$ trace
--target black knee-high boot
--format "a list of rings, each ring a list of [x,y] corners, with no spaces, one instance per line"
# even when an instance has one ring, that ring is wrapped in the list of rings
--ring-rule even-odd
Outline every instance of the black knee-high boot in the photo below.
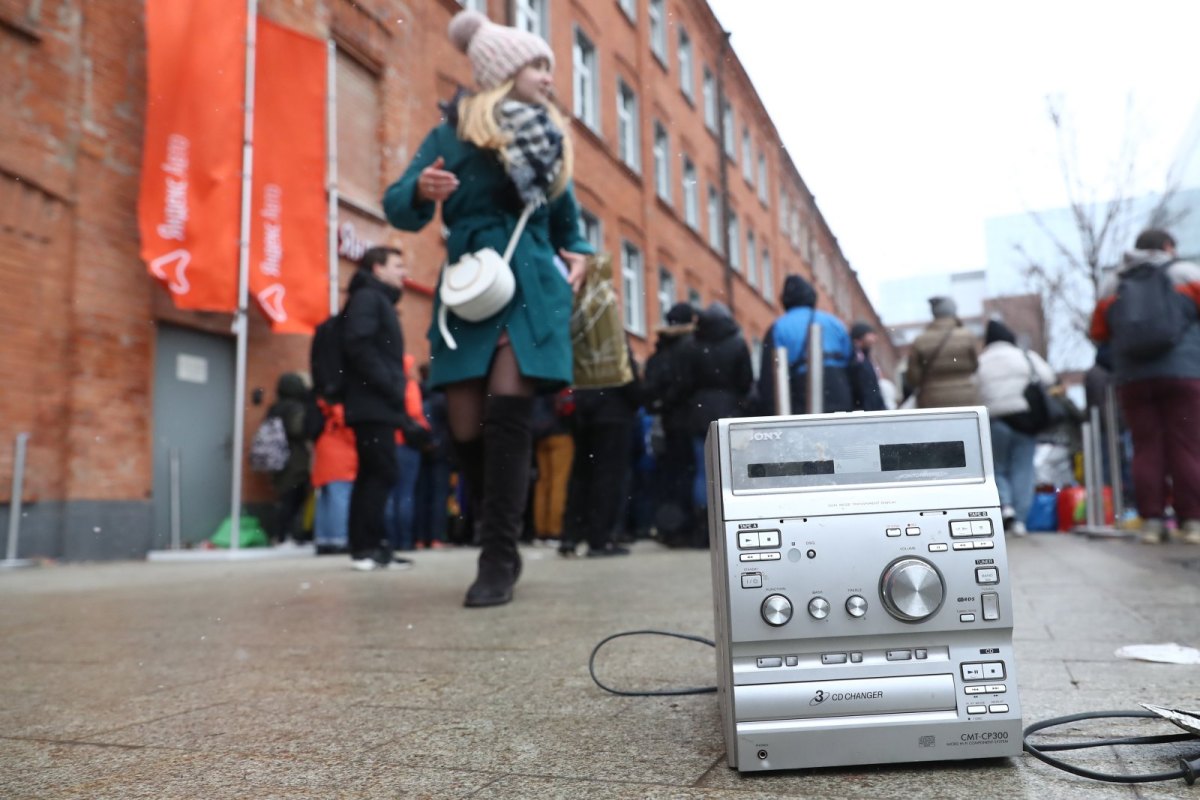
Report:
[[[484,446],[482,437],[468,441],[452,440],[452,444],[460,483],[464,486],[468,509],[467,517],[471,522],[471,529],[467,544],[476,544],[477,521],[481,518],[483,489],[483,458]]]
[[[532,442],[530,424],[533,402],[532,398],[512,396],[492,396],[486,400],[484,417],[482,491],[468,489],[480,495],[477,522],[481,546],[477,578],[468,590],[464,604],[468,607],[500,605],[511,601],[513,587],[520,573],[521,565],[517,542],[523,526],[525,508],[528,498]]]

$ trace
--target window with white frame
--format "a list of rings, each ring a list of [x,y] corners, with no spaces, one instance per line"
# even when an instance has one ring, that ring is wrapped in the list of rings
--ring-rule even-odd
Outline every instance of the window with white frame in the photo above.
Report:
[[[779,226],[785,237],[788,235],[788,228],[790,220],[790,199],[781,183],[779,193]]]
[[[636,171],[640,171],[640,143],[637,95],[623,80],[618,80],[617,112],[618,124],[618,155],[625,164]]]
[[[674,276],[664,267],[660,265],[659,272],[659,281],[657,298],[658,302],[658,316],[660,325],[666,325],[666,314],[674,304],[676,296],[676,284]]]
[[[659,122],[655,120],[654,127],[653,153],[655,182],[657,195],[668,203],[672,203],[672,196],[670,180],[670,153],[669,136],[664,126]]]
[[[747,280],[750,286],[755,287],[758,285],[758,276],[756,262],[757,257],[756,248],[756,239],[753,231],[748,230],[746,236],[746,273]]]
[[[754,175],[754,169],[752,151],[752,141],[750,132],[748,126],[744,126],[742,137],[742,170],[743,176],[748,184],[753,185]]]
[[[761,255],[762,289],[762,294],[764,298],[771,302],[774,294],[774,283],[773,270],[769,252],[765,247]]]
[[[618,5],[630,20],[636,22],[637,14],[637,0],[618,0]]]
[[[729,245],[729,264],[736,271],[741,271],[741,261],[740,254],[741,250],[740,229],[738,218],[735,212],[729,209],[727,226]]]
[[[602,228],[600,219],[593,214],[586,210],[581,208],[578,215],[578,222],[580,235],[586,241],[598,252],[603,250],[603,243]]]
[[[644,303],[644,281],[642,255],[640,250],[633,244],[623,240],[621,266],[624,325],[626,330],[638,335],[645,335]]]
[[[702,96],[705,124],[708,129],[715,133],[717,129],[717,95],[715,78],[706,64],[703,68],[702,89]]]
[[[720,210],[720,196],[716,188],[710,184],[708,188],[707,206],[708,228],[708,242],[711,247],[718,252],[722,252],[722,246]]]
[[[760,201],[765,208],[768,204],[768,186],[767,163],[765,153],[760,151],[758,159],[758,196]]]
[[[476,11],[487,16],[487,0],[458,0],[459,5],[466,9]]]
[[[691,101],[694,96],[694,68],[692,56],[692,43],[685,29],[681,25],[678,30],[678,61],[680,76],[680,90]]]
[[[650,48],[655,55],[665,66],[667,62],[667,37],[666,32],[667,24],[665,6],[665,0],[649,0],[648,9]]]
[[[573,51],[573,81],[574,105],[573,112],[575,117],[594,130],[599,129],[598,108],[598,90],[599,84],[597,68],[597,55],[595,46],[577,26],[575,33]]]
[[[722,112],[722,127],[725,151],[726,155],[731,159],[736,161],[736,153],[734,112],[730,103],[724,102]]]
[[[548,0],[513,0],[513,7],[515,23],[514,27],[548,39],[549,35],[548,16]]]
[[[699,195],[698,180],[695,165],[685,153],[682,157],[682,181],[684,216],[686,224],[695,230],[699,230]]]

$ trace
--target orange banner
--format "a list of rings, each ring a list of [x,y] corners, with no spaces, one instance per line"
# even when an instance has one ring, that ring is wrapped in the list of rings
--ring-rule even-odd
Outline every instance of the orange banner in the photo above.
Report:
[[[251,213],[250,291],[275,332],[308,333],[329,316],[327,187],[326,182],[326,98],[327,53],[325,43],[262,19],[258,20],[255,80],[253,198]]]
[[[142,256],[149,272],[170,291],[177,308],[233,312],[237,304],[237,286],[245,62],[246,8],[245,2],[180,2],[176,0],[146,0],[147,65],[147,101],[138,214]]]

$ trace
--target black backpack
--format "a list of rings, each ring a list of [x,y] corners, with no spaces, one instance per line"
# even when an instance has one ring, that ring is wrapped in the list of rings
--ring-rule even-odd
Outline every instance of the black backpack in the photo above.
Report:
[[[314,394],[330,403],[341,403],[344,398],[345,382],[343,340],[342,332],[344,319],[344,311],[331,316],[315,328],[311,344],[310,365]]]
[[[1147,360],[1159,357],[1178,344],[1191,321],[1185,309],[1186,298],[1176,291],[1168,273],[1169,263],[1161,266],[1143,262],[1120,275],[1115,299],[1107,312],[1107,321],[1111,332],[1113,349],[1118,355],[1137,360]]]

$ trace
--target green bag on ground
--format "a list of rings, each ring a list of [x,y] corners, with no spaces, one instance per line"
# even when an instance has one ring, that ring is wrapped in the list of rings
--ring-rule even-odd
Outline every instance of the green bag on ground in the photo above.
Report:
[[[574,363],[574,387],[579,388],[607,388],[625,385],[633,380],[634,376],[628,353],[625,331],[612,280],[612,261],[610,256],[603,254],[589,257],[584,283],[576,297],[570,323]]]
[[[239,547],[265,547],[269,545],[269,538],[257,518],[252,516],[242,515],[240,519],[239,532]],[[232,524],[231,517],[226,517],[221,523],[209,541],[218,548],[229,548],[231,535]]]

